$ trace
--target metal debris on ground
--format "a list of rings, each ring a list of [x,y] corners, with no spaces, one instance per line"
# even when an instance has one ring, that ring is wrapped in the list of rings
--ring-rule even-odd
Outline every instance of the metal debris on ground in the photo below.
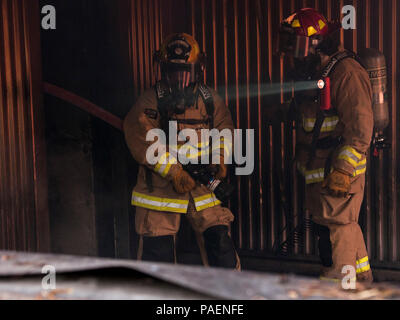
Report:
[[[368,285],[358,283],[356,290],[343,290],[339,284],[324,281],[314,278],[292,275],[284,275],[246,271],[240,272],[223,269],[194,266],[153,263],[128,260],[107,259],[93,257],[27,253],[0,251],[0,299],[100,299],[151,299],[155,300],[194,299],[234,299],[247,300],[282,299],[286,300],[317,299],[341,299],[345,300],[386,299],[400,299],[400,286],[387,283],[380,283]],[[43,290],[42,285],[43,274],[42,268],[48,265],[54,266],[56,273],[56,290]]]

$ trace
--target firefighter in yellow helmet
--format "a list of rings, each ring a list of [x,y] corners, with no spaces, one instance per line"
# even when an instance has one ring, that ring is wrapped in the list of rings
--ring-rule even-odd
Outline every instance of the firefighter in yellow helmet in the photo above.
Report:
[[[239,267],[239,263],[229,231],[229,227],[234,218],[230,210],[221,206],[221,202],[211,190],[191,177],[179,161],[178,153],[183,141],[174,146],[166,142],[166,152],[160,155],[157,164],[150,164],[146,156],[147,149],[155,142],[146,140],[147,133],[152,129],[161,129],[168,135],[173,133],[169,132],[170,123],[177,124],[177,133],[184,129],[194,129],[198,134],[198,145],[192,147],[196,150],[195,154],[199,157],[217,152],[221,162],[214,166],[217,179],[224,179],[227,174],[227,167],[224,163],[224,156],[231,151],[231,142],[222,138],[216,150],[211,150],[214,144],[201,140],[201,129],[216,129],[220,131],[227,129],[233,132],[234,127],[229,110],[217,93],[202,82],[203,70],[205,66],[205,58],[194,38],[186,33],[178,33],[167,36],[159,51],[155,52],[154,61],[160,65],[161,78],[154,87],[144,92],[125,118],[123,127],[127,144],[134,158],[140,165],[137,182],[132,195],[132,205],[136,207],[135,223],[137,232],[140,236],[138,259],[166,262],[175,262],[175,237],[178,231],[182,215],[186,217],[204,244],[208,264],[212,266],[231,268]]]
[[[369,263],[368,256],[361,229],[358,223],[360,209],[364,193],[366,162],[366,155],[370,145],[373,129],[372,90],[368,74],[357,60],[354,54],[341,48],[339,33],[340,24],[328,21],[323,15],[311,8],[300,9],[282,23],[279,39],[279,49],[293,66],[289,75],[295,84],[295,97],[291,114],[296,114],[297,134],[296,160],[299,172],[304,176],[306,187],[306,209],[310,212],[319,240],[319,253],[323,267],[321,276],[326,279],[341,279],[345,276],[342,272],[344,266],[354,266],[356,280],[372,281],[372,274]],[[323,97],[319,88],[303,91],[296,87],[296,83],[315,83],[319,79],[324,79],[325,89]]]

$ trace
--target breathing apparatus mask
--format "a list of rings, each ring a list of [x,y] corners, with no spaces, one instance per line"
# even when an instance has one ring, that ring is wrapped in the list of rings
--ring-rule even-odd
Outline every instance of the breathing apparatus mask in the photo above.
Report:
[[[162,78],[169,90],[169,96],[171,107],[173,107],[173,112],[176,114],[180,114],[184,113],[186,108],[192,106],[195,102],[195,96],[194,92],[197,80],[195,68],[193,65],[179,64],[169,63],[161,65]]]
[[[294,81],[303,81],[312,79],[321,64],[321,59],[319,53],[319,46],[323,40],[322,36],[318,35],[311,37],[304,36],[296,34],[294,29],[287,23],[282,23],[280,31],[277,40],[277,49],[278,53],[285,56],[289,65],[288,77]]]
[[[205,62],[205,57],[204,53],[200,52],[199,45],[193,37],[187,34],[182,33],[178,34],[173,34],[168,37],[161,46],[160,50],[155,53],[153,60],[159,64],[161,73],[161,80],[166,88],[167,92],[166,100],[167,99],[166,105],[172,113],[179,114],[183,114],[188,107],[193,106],[196,100],[195,88],[203,73]]]

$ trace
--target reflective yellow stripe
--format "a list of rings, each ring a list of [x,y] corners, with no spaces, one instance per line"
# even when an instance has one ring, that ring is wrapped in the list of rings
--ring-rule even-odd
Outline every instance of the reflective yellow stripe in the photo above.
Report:
[[[358,166],[356,167],[354,173],[353,171],[353,176],[356,176],[362,174],[366,172],[366,162],[367,164],[366,158],[364,159],[363,160],[359,162]]]
[[[361,259],[356,261],[356,265],[357,271],[355,272],[359,273],[362,273],[370,270],[371,268],[370,269],[369,259],[367,255],[366,257],[365,257]]]
[[[340,151],[338,157],[338,159],[342,159],[350,163],[353,167],[357,167],[359,165],[361,158],[362,160],[362,155],[359,153],[353,148],[349,146],[344,146]]]
[[[177,163],[177,159],[168,152],[167,152],[161,156],[157,164],[154,169],[154,171],[158,173],[163,177],[165,177],[168,173],[172,165]]]
[[[366,266],[359,268],[357,268],[357,274],[369,271],[371,268],[370,269],[370,265],[369,262]]]
[[[211,194],[206,194],[206,195],[194,198],[195,206],[197,211],[200,211],[210,207],[213,207],[221,204],[221,201],[217,199],[214,193],[209,193]]]
[[[298,168],[301,173],[304,177],[307,185],[308,184],[309,184],[321,182],[324,180],[324,174],[325,169],[323,168],[316,169],[312,170],[306,170],[304,167],[298,166]]]
[[[340,159],[344,160],[348,162],[354,167],[355,167],[357,166],[357,162],[352,159],[352,158],[345,154],[340,154],[338,157],[338,159]]]
[[[186,213],[188,205],[189,200],[174,199],[164,198],[151,196],[133,191],[132,196],[132,205],[158,211],[162,211],[180,213]]]
[[[330,132],[335,130],[336,126],[340,119],[336,116],[331,116],[333,117],[326,117],[321,127],[321,132]],[[303,118],[303,127],[306,132],[311,132],[314,128],[316,120],[316,118]]]
[[[356,264],[360,264],[365,262],[369,260],[368,256],[365,257],[361,259],[356,261]]]
[[[362,159],[362,155],[359,153],[353,148],[349,146],[344,146],[341,150],[338,156],[338,159],[340,159],[344,160],[349,163],[355,168],[353,174],[354,177],[358,175],[362,174],[366,172],[366,162],[367,164],[366,158]]]
[[[353,173],[353,177],[354,176],[360,175],[366,172],[366,168],[362,168],[364,169],[357,170]]]

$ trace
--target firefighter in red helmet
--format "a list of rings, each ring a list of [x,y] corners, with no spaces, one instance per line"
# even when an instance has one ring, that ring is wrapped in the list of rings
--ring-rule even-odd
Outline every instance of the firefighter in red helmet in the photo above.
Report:
[[[296,166],[304,177],[306,186],[306,207],[314,223],[314,229],[318,237],[319,253],[323,267],[321,277],[327,279],[342,279],[346,274],[342,272],[344,266],[354,266],[354,277],[359,281],[372,281],[372,276],[362,232],[358,223],[359,213],[364,193],[366,162],[366,155],[370,145],[373,130],[372,90],[368,74],[358,61],[354,53],[344,50],[340,43],[340,24],[329,21],[319,12],[311,8],[304,8],[291,15],[281,25],[278,44],[280,53],[284,54],[291,66],[291,71],[287,74],[295,84],[295,96],[291,114],[295,114],[297,126]],[[330,88],[326,87],[324,103],[322,108],[321,90],[316,86],[306,90],[296,90],[296,82],[316,83],[320,78],[324,81],[322,87],[330,84]]]

